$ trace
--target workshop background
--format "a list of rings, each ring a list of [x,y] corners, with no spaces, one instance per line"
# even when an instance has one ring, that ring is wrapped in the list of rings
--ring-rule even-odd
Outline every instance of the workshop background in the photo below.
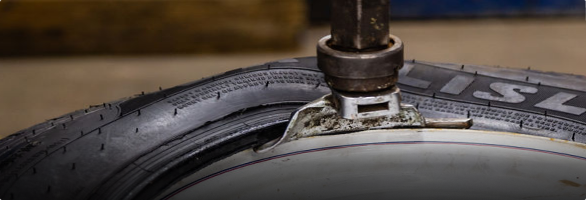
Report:
[[[159,87],[166,88],[229,70],[284,58],[314,56],[316,41],[329,33],[329,0],[0,0],[0,138],[30,126],[75,110],[144,92],[156,91]],[[406,44],[406,59],[472,64],[482,64],[586,75],[586,24],[584,0],[391,0],[391,33],[400,37]]]

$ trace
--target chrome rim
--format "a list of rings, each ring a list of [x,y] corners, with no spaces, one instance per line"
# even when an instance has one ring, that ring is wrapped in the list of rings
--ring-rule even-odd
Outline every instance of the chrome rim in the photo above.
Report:
[[[374,199],[385,198],[436,199],[441,198],[462,199],[580,199],[586,194],[586,145],[572,142],[541,137],[510,133],[466,130],[416,129],[366,131],[347,134],[314,137],[288,142],[266,153],[256,153],[251,150],[244,151],[217,162],[185,178],[160,195],[158,199],[263,199]]]

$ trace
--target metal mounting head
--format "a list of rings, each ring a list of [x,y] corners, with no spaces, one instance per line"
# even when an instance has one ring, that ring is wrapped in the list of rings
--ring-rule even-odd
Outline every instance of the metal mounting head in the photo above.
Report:
[[[338,109],[333,105],[338,104],[332,94],[328,94],[300,108],[293,114],[285,131],[281,137],[255,148],[255,151],[259,153],[267,152],[281,144],[289,141],[308,137],[333,134],[346,133],[365,130],[403,128],[452,128],[457,129],[470,128],[472,125],[472,119],[427,119],[422,116],[414,106],[402,104],[398,104],[397,110],[389,111],[395,113],[391,115],[370,115],[366,118],[355,118],[351,119],[345,118],[340,115]],[[393,98],[397,98],[398,90],[387,92],[388,100],[393,101]],[[384,102],[384,99],[369,99],[365,102]],[[348,102],[354,106],[356,101],[361,102],[365,99],[355,99]],[[394,107],[396,102],[388,103]]]
[[[388,33],[389,0],[333,0],[332,35],[324,37],[318,42],[317,51],[318,67],[324,72],[326,81],[332,90],[332,94],[327,95],[302,107],[293,114],[285,132],[281,137],[255,148],[255,151],[260,153],[269,151],[279,145],[288,141],[306,137],[374,129],[405,128],[469,128],[472,124],[472,119],[425,119],[413,105],[401,104],[400,90],[395,85],[398,75],[398,70],[404,65],[403,50],[403,43],[399,38]]]
[[[361,52],[355,52],[343,51],[332,48],[330,44],[332,40],[330,36],[325,36],[318,42],[317,53],[318,67],[324,72],[326,81],[331,88],[341,91],[354,92],[369,92],[378,91],[393,87],[397,81],[398,71],[404,64],[403,43],[399,38],[393,35],[388,35],[391,42],[387,44],[386,48],[377,51]]]
[[[371,92],[378,91],[393,87],[397,81],[397,72],[403,64],[403,44],[399,38],[389,34],[389,0],[332,0],[332,16],[331,35],[323,38],[319,41],[317,49],[318,66],[325,74],[326,81],[330,87],[336,90],[350,92]]]
[[[333,90],[332,91],[339,114],[342,118],[349,119],[368,118],[384,116],[395,116],[401,111],[401,99],[400,90],[396,87],[391,88],[391,89],[375,93],[370,93],[366,95],[359,93],[350,93],[340,92]]]

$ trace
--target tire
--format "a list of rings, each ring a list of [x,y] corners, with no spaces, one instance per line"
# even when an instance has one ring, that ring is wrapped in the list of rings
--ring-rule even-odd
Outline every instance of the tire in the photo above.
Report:
[[[95,106],[67,114],[18,132],[0,140],[0,148],[4,149],[0,156],[0,199],[150,199],[183,177],[222,158],[277,138],[283,131],[290,115],[296,108],[329,92],[317,67],[315,57],[282,60],[248,68],[235,70],[216,76],[152,93]],[[399,86],[403,93],[403,102],[415,105],[427,117],[469,117],[474,119],[473,129],[514,132],[582,143],[586,143],[586,80],[580,76],[481,66],[418,62],[412,60],[401,69]]]

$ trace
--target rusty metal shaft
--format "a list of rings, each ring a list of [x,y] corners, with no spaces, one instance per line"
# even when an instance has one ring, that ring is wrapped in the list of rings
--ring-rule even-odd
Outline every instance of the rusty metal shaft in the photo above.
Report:
[[[332,0],[331,36],[332,35],[330,46],[338,50],[355,51],[361,51],[378,50],[387,48],[389,41],[389,0]]]

